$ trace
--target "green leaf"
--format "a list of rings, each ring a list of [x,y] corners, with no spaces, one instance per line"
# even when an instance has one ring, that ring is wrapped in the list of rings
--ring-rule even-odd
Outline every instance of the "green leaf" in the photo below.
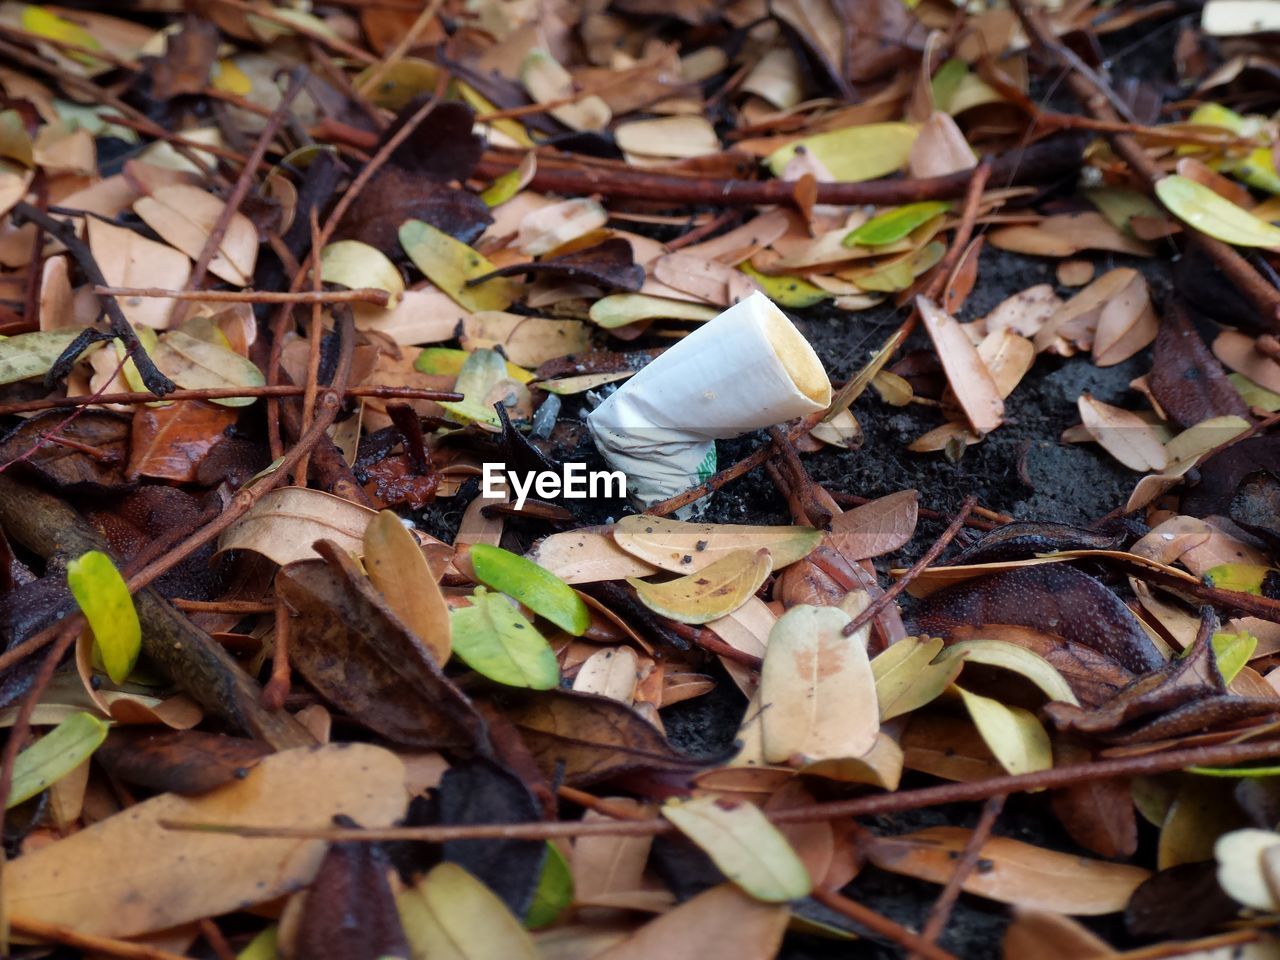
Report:
[[[1239,373],[1228,373],[1228,378],[1235,387],[1247,405],[1258,407],[1268,412],[1280,411],[1280,394],[1265,388]]]
[[[136,663],[141,645],[141,628],[132,598],[124,581],[108,555],[99,551],[89,551],[67,564],[67,581],[72,593],[93,632],[95,641],[110,679],[117,684],[124,682]]]
[[[479,586],[472,598],[472,606],[454,608],[451,613],[453,653],[475,671],[497,682],[512,686],[536,689],[552,689],[559,683],[559,665],[549,644],[504,596],[491,594]]]
[[[338,284],[349,289],[371,288],[384,290],[389,296],[387,309],[395,308],[405,288],[399,269],[378,249],[368,244],[353,240],[344,240],[330,244],[324,248],[321,254],[321,278],[324,282]]]
[[[1121,187],[1102,186],[1086,189],[1084,195],[1114,227],[1132,235],[1130,224],[1131,219],[1136,216],[1159,218],[1163,217],[1163,211],[1147,194]]]
[[[574,590],[554,574],[535,563],[507,550],[485,544],[474,544],[470,551],[470,558],[477,578],[483,583],[516,599],[527,608],[575,636],[581,636],[589,626],[591,618],[589,609]]]
[[[829,131],[802,138],[780,148],[767,158],[766,162],[774,176],[780,176],[791,159],[801,147],[814,155],[839,182],[857,182],[879,178],[904,167],[919,131],[915,125],[901,122],[886,122],[861,125]]]
[[[258,387],[265,384],[265,378],[261,370],[247,358],[225,347],[199,339],[179,330],[171,330],[162,335],[151,356],[157,368],[184,389],[194,389],[240,387]],[[237,407],[252,405],[257,399],[252,396],[216,399],[211,402],[224,406]]]
[[[1263,583],[1269,573],[1273,573],[1273,568],[1263,565],[1240,563],[1229,563],[1216,566],[1205,571],[1205,577],[1214,588],[1261,596]]]
[[[747,261],[739,265],[739,270],[755,280],[769,298],[781,306],[794,309],[807,308],[825,300],[830,299],[833,295],[799,276],[789,275],[770,276],[759,272]]]
[[[934,104],[937,110],[950,113],[952,99],[969,72],[967,64],[963,60],[953,57],[944,62],[935,72],[931,81],[931,87]]]
[[[643,320],[658,319],[677,319],[701,322],[714,319],[720,311],[710,306],[639,293],[621,293],[600,298],[589,309],[589,318],[603,329],[612,329]]]
[[[877,215],[849,233],[843,240],[844,246],[877,246],[894,243],[905,238],[914,230],[934,217],[951,209],[951,203],[947,201],[923,201],[902,206]]]
[[[468,281],[492,273],[496,268],[493,263],[473,249],[433,226],[418,220],[408,220],[398,229],[399,240],[406,253],[423,274],[459,305],[473,312],[488,310],[504,310],[514,301],[516,285],[506,278],[494,278],[470,287]]]
[[[1202,184],[1181,175],[1170,175],[1158,181],[1155,188],[1158,198],[1177,217],[1201,232],[1227,243],[1240,246],[1280,249],[1280,228],[1255,216]]]
[[[1052,765],[1052,749],[1048,735],[1035,716],[1025,709],[1005,705],[994,699],[966,691],[957,686],[952,686],[960,695],[968,712],[984,742],[1008,773],[1014,775],[1050,769]]]
[[[48,372],[54,362],[81,332],[80,328],[73,328],[20,334],[0,340],[0,384],[7,384],[42,375]]]
[[[498,385],[508,380],[506,362],[500,354],[490,349],[478,349],[468,355],[457,377],[454,389],[465,396],[462,401],[443,401],[439,404],[456,419],[486,424],[495,429],[500,428],[501,422],[496,411],[486,400]]]
[[[501,900],[489,888],[458,864],[446,861],[437,865],[412,887],[397,895],[396,904],[414,958],[430,957],[434,960],[538,960],[539,954],[529,934]]]
[[[812,881],[806,868],[787,840],[756,806],[746,801],[727,808],[715,796],[699,796],[694,798],[669,800],[662,808],[663,815],[682,833],[706,853],[727,878],[756,899],[767,902],[783,902],[807,896],[812,888]]]
[[[86,760],[105,739],[110,725],[88,712],[79,712],[68,717],[55,728],[18,755],[14,764],[9,794],[6,800],[5,809],[11,808],[35,796],[68,774]]]
[[[278,926],[274,924],[259,932],[237,955],[237,960],[278,960]]]
[[[462,370],[471,353],[462,349],[439,347],[423,348],[415,360],[414,367],[420,372],[429,374],[450,375],[457,376]],[[526,384],[536,379],[533,373],[507,360],[505,369],[508,378]]]
[[[555,921],[563,910],[570,906],[574,897],[574,881],[568,862],[555,844],[547,842],[547,853],[532,902],[525,918],[525,926],[530,929],[537,929],[549,925]]]
[[[874,677],[881,722],[909,713],[935,700],[959,674],[963,665],[963,657],[955,657],[943,662],[932,662],[944,645],[940,638],[908,637],[890,645],[869,663]]]
[[[1216,632],[1211,639],[1218,668],[1225,682],[1229,683],[1234,679],[1253,656],[1258,644],[1258,639],[1246,631],[1235,632]]]

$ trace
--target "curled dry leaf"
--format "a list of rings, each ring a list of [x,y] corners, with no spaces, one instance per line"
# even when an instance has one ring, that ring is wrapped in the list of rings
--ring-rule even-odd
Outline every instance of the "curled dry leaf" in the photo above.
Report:
[[[980,855],[985,869],[971,871],[962,885],[965,891],[1000,902],[1079,916],[1103,915],[1123,910],[1133,890],[1151,874],[1140,868],[1060,853],[1004,837],[993,837],[983,844]],[[957,827],[936,827],[889,838],[877,838],[868,843],[868,859],[882,869],[940,884],[947,883],[973,831]]]
[[[758,720],[762,755],[765,762],[798,765],[825,760],[861,757],[874,745],[880,722],[875,679],[865,651],[870,626],[849,637],[842,632],[852,618],[840,608],[801,605],[793,608],[779,618],[770,633],[760,679]]]
[[[940,111],[934,111],[922,126],[918,137],[911,147],[909,158],[909,174],[913,177],[926,177],[941,176],[974,168],[977,164],[977,160],[963,133],[951,115]]]
[[[5,905],[9,916],[72,926],[79,932],[112,937],[137,936],[277,898],[308,884],[317,870],[326,846],[323,840],[287,838],[241,838],[220,833],[168,831],[161,824],[171,822],[327,828],[335,816],[347,816],[367,827],[389,826],[404,814],[408,798],[403,786],[404,766],[393,753],[373,745],[349,744],[288,750],[265,758],[241,779],[195,799],[164,793],[6,865]]]
[[[694,573],[669,581],[654,583],[628,577],[640,600],[648,607],[658,613],[683,623],[702,624],[730,614],[754,595],[773,569],[769,549],[762,548],[755,550],[740,550],[731,552]]]
[[[915,302],[947,375],[948,381],[967,419],[977,434],[984,435],[999,426],[1002,421],[1004,410],[1003,400],[989,370],[961,325],[927,298],[920,296]]]
[[[1226,367],[1246,377],[1255,384],[1268,390],[1280,392],[1280,362],[1258,350],[1254,339],[1237,331],[1223,331],[1217,336],[1212,346],[1213,353]]]
[[[300,560],[313,559],[317,556],[311,545],[318,540],[327,539],[338,544],[343,550],[356,555],[362,553],[364,532],[377,512],[345,499],[312,489],[293,487],[284,487],[265,494],[252,509],[223,532],[218,541],[218,550],[249,550],[262,554],[281,566]]]
[[[172,185],[158,188],[134,202],[134,210],[142,220],[167,242],[194,260],[199,257],[225,206],[224,202],[206,191],[190,185]],[[218,249],[207,267],[211,273],[233,285],[246,287],[252,279],[258,250],[257,230],[246,215],[237,211],[231,218]]]
[[[1167,452],[1154,428],[1137,414],[1099,401],[1084,393],[1078,398],[1078,408],[1085,427],[1093,438],[1117,460],[1131,469],[1143,472],[1164,469],[1168,463]]]

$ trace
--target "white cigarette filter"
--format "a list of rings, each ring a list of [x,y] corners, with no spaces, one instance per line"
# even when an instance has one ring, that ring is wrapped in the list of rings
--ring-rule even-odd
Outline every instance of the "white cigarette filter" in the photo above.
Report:
[[[765,295],[757,291],[691,333],[633,376],[587,417],[598,449],[612,467],[626,473],[630,495],[645,505],[663,500],[703,481],[717,470],[714,440],[734,437],[824,409],[831,401],[831,386],[821,361],[803,335]]]

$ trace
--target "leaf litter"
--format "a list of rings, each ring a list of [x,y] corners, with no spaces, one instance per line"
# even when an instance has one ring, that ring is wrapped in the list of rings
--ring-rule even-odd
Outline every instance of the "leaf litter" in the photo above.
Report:
[[[767,957],[887,949],[923,957],[1098,955],[1137,943],[1151,955],[1233,948],[1273,952],[1280,694],[1280,454],[1274,437],[1280,370],[1275,97],[1255,81],[1280,69],[1260,35],[1280,26],[1270,3],[1214,1],[1179,20],[1167,5],[878,3],[493,4],[156,3],[137,13],[13,4],[0,10],[0,286],[0,784],[5,794],[2,942],[113,956]],[[1112,51],[1134,30],[1159,66],[1136,80]],[[575,468],[622,470],[624,488],[573,492]]]

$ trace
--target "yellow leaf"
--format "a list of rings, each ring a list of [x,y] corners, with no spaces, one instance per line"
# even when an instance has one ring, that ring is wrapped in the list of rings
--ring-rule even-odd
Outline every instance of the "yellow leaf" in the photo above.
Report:
[[[1166,207],[1180,219],[1209,236],[1233,245],[1280,249],[1280,228],[1257,217],[1221,196],[1208,187],[1181,175],[1170,175],[1158,181],[1155,188],[1157,196]]]
[[[406,253],[422,273],[461,306],[472,311],[505,310],[515,298],[516,284],[505,278],[494,278],[468,287],[468,281],[490,274],[496,269],[495,265],[472,248],[431,225],[417,220],[407,220],[399,229],[400,242]]]
[[[328,244],[321,253],[321,278],[324,282],[339,284],[350,289],[373,288],[386,291],[389,296],[387,310],[394,309],[398,304],[405,289],[403,279],[398,269],[383,253],[370,245],[354,240],[346,240]]]
[[[772,570],[778,570],[808,555],[822,541],[821,531],[799,526],[762,526],[684,522],[640,514],[625,517],[615,525],[613,535],[617,545],[633,556],[662,569],[682,573],[698,572],[733,551],[767,549],[772,557]]]
[[[628,582],[635,588],[639,599],[648,607],[658,613],[684,623],[701,624],[729,614],[753,596],[771,572],[772,564],[769,550],[763,548],[756,550],[736,550],[698,571],[668,582],[652,583],[636,578],[628,578]]]
[[[363,533],[364,567],[369,577],[393,611],[426,647],[441,667],[448,661],[450,653],[450,618],[447,603],[419,545],[394,512],[383,510],[371,519]]]
[[[538,960],[538,953],[529,934],[497,895],[462,867],[452,862],[444,862],[437,865],[414,886],[397,896],[397,909],[414,958],[430,958],[434,960]]]
[[[783,146],[768,157],[766,163],[775,176],[780,176],[787,164],[801,147],[813,155],[840,182],[856,182],[878,178],[898,170],[906,165],[912,146],[918,135],[918,127],[907,123],[893,122],[860,125],[812,135]]]
[[[1052,765],[1052,748],[1048,735],[1035,716],[1025,709],[1005,705],[994,699],[969,692],[955,686],[983,740],[1009,774],[1015,775],[1049,769]]]

